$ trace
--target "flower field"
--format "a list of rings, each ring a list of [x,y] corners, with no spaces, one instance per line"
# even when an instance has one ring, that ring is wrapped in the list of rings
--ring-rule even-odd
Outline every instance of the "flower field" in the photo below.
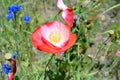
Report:
[[[0,0],[0,11],[1,9],[0,16],[0,80],[120,80],[120,22],[120,0]]]

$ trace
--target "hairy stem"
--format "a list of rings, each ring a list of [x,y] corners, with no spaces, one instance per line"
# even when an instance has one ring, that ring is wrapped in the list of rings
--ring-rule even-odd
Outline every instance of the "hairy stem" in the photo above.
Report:
[[[48,66],[52,60],[54,56],[54,54],[53,54],[46,65],[45,69],[44,73],[45,71],[44,80],[46,79],[46,70]]]

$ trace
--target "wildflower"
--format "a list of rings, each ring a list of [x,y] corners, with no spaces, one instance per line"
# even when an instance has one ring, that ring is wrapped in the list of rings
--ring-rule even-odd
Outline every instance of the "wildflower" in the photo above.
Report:
[[[21,10],[22,8],[20,5],[16,4],[8,7],[8,12],[12,12],[15,13]]]
[[[12,58],[12,54],[8,53],[6,53],[5,56],[6,62],[11,65],[11,70],[9,74],[8,75],[8,80],[14,80],[14,76],[17,70],[16,63],[16,59],[14,58]]]
[[[72,46],[76,39],[76,35],[71,33],[70,31],[71,30],[67,28],[69,27],[63,24],[63,23],[59,21],[54,21],[56,22],[50,22],[44,25],[43,25],[35,30],[32,35],[32,42],[35,48],[36,48],[43,51],[51,53],[56,53],[63,52]]]
[[[14,13],[12,12],[8,12],[8,15],[7,13],[6,18],[10,20],[14,18]]]
[[[12,53],[12,58],[14,59],[20,55],[19,52],[14,52],[16,53]]]
[[[11,68],[11,66],[7,64],[3,64],[2,68],[2,72],[5,74],[8,74],[10,72]]]
[[[115,55],[120,57],[120,51],[117,51],[116,53],[117,54]]]
[[[74,22],[75,24],[79,24],[80,16],[78,15],[74,15]]]
[[[63,2],[63,0],[57,0],[57,7],[62,10],[63,10],[62,15],[63,18],[67,24],[70,28],[73,26],[73,10],[72,9],[67,7]]]
[[[16,59],[14,58],[16,57],[14,53],[12,54],[12,58]]]
[[[55,54],[60,54],[68,49],[73,45],[76,40],[76,34],[72,34],[70,30],[73,24],[72,22],[73,20],[73,12],[71,8],[69,8],[65,5],[64,4],[62,0],[58,0],[57,3],[58,8],[62,9],[63,10],[62,15],[63,18],[67,24],[68,25],[66,25],[59,21],[49,22],[46,24],[42,25],[35,30],[32,35],[32,42],[35,48],[37,48],[39,50],[50,53]]]
[[[106,37],[105,38],[104,36],[103,41],[106,45],[109,41],[110,40]]]
[[[23,17],[23,21],[26,23],[29,23],[31,19],[30,16],[27,15]]]

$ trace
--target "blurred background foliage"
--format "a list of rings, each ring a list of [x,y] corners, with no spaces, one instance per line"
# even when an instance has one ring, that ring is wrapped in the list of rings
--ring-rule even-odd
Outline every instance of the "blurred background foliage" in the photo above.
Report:
[[[0,67],[5,62],[4,57],[5,53],[12,53],[17,52],[20,54],[17,58],[17,72],[15,78],[15,80],[119,80],[120,78],[120,61],[119,57],[115,55],[116,51],[120,49],[120,13],[120,0],[64,0],[65,4],[69,5],[68,6],[73,8],[74,12],[74,25],[71,31],[77,34],[77,40],[75,44],[70,49],[65,52],[64,51],[64,55],[53,55],[41,52],[33,48],[32,44],[31,43],[31,35],[34,30],[39,26],[50,21],[60,20],[63,21],[61,17],[61,13],[58,12],[61,11],[57,8],[56,4],[56,0],[0,0],[0,39]],[[15,18],[11,20],[8,20],[5,15],[8,13],[7,10],[9,6],[14,5],[14,4],[18,4],[22,6],[22,10],[16,13]],[[22,19],[24,15],[29,15],[31,19],[32,20],[28,23],[24,23],[23,19]],[[0,80],[6,80],[6,77],[1,71],[0,76]]]

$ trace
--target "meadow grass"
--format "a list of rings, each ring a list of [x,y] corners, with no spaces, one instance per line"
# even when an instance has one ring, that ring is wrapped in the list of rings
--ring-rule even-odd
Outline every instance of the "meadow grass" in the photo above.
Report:
[[[75,19],[74,20],[74,25],[72,29],[72,32],[77,34],[77,38],[76,42],[71,48],[66,51],[65,50],[64,56],[53,55],[36,50],[33,46],[31,42],[31,35],[34,30],[41,25],[46,23],[50,21],[60,20],[63,21],[61,17],[61,13],[58,12],[61,11],[57,8],[55,0],[0,0],[0,11],[1,9],[0,16],[0,59],[1,65],[5,62],[4,55],[9,52],[10,53],[19,52],[19,56],[15,59],[17,59],[17,72],[15,78],[15,80],[119,80],[120,65],[120,61],[119,56],[116,56],[116,51],[120,51],[120,18],[119,20],[120,14],[119,16],[120,8],[120,4],[119,0],[112,1],[110,0],[95,0],[97,1],[91,0],[88,3],[84,0],[64,0],[65,2],[68,6],[73,8],[74,12]],[[8,7],[15,4],[21,5],[22,9],[16,13],[14,18],[11,20],[7,20],[6,15],[8,12]],[[26,15],[30,16],[31,19],[29,23],[25,23],[23,20],[23,16],[24,16]],[[4,75],[1,71],[0,80],[6,80],[8,76]],[[104,41],[103,38],[108,38]],[[112,34],[110,30],[114,31],[113,32]]]

